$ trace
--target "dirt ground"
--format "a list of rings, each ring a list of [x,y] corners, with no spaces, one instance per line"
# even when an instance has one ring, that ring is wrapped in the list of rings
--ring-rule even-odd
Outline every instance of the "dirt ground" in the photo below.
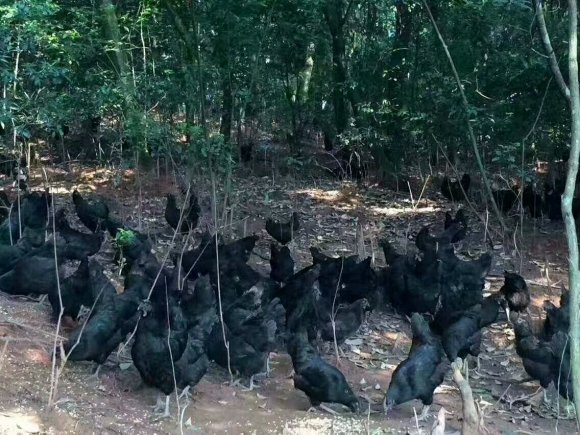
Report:
[[[174,396],[171,403],[172,419],[155,422],[151,409],[158,393],[142,384],[127,351],[112,356],[97,380],[88,378],[94,367],[87,363],[68,363],[57,382],[51,382],[52,363],[51,356],[57,329],[47,302],[0,294],[0,433],[98,433],[149,434],[160,433],[251,434],[274,433],[294,434],[429,433],[434,419],[418,423],[413,416],[421,411],[420,401],[401,405],[385,416],[381,404],[394,367],[405,357],[411,343],[408,321],[388,310],[372,312],[358,334],[342,346],[339,365],[363,403],[361,415],[334,415],[320,411],[305,413],[310,405],[305,395],[292,387],[290,358],[282,353],[273,355],[273,373],[251,392],[229,384],[229,374],[215,365],[196,388],[191,403],[177,406]],[[357,253],[374,256],[376,269],[385,266],[377,242],[383,234],[402,250],[413,248],[412,237],[423,225],[432,224],[434,232],[442,228],[444,211],[453,207],[438,194],[436,185],[427,189],[418,205],[412,201],[408,191],[399,193],[374,186],[361,187],[336,181],[236,175],[225,233],[240,236],[256,233],[262,236],[251,262],[259,271],[267,272],[270,241],[263,228],[266,216],[286,217],[292,209],[300,211],[303,226],[290,248],[300,268],[310,263],[309,246],[318,246],[329,254]],[[471,369],[469,380],[489,433],[575,433],[577,428],[551,390],[552,403],[560,405],[560,416],[542,404],[541,395],[531,397],[538,389],[537,383],[529,381],[514,350],[513,333],[504,320],[485,331],[480,370]],[[491,245],[484,240],[484,225],[471,216],[471,232],[457,249],[465,258],[478,257],[481,252],[492,251],[495,259],[485,292],[497,291],[503,280],[503,269],[521,271],[533,294],[532,314],[539,318],[543,300],[549,298],[558,303],[560,282],[567,284],[566,247],[562,223],[526,221],[522,234],[507,234],[504,244],[496,235]],[[110,171],[73,167],[70,173],[53,169],[48,174],[58,204],[71,208],[70,192],[77,186],[106,197],[115,213],[128,223],[154,235],[160,256],[171,246],[171,233],[163,220],[164,194],[175,189],[171,179],[139,176],[129,170],[119,175]],[[435,415],[442,406],[447,410],[446,433],[460,431],[461,401],[458,390],[449,376],[438,390],[431,411]],[[210,222],[207,187],[197,185],[206,218],[200,223],[200,230]],[[109,243],[99,255],[114,277],[119,273],[113,267]],[[337,359],[331,348],[321,350],[333,364]],[[413,196],[418,199],[422,188],[418,184]],[[515,228],[517,219],[507,219],[509,226]],[[56,399],[52,407],[47,406],[51,395]],[[36,174],[36,183],[41,186],[41,174]]]

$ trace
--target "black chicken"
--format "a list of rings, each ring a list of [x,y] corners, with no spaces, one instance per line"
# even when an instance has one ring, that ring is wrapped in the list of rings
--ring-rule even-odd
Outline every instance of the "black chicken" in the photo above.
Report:
[[[539,339],[534,335],[527,322],[523,319],[518,318],[514,323],[514,328],[516,347],[516,352],[521,359],[525,370],[528,375],[539,382],[544,391],[544,400],[547,401],[546,391],[553,379],[552,366],[553,355],[550,343]]]
[[[294,235],[299,229],[300,225],[297,212],[293,212],[290,221],[286,223],[282,223],[271,219],[266,219],[266,230],[269,235],[283,245],[287,244],[292,240]]]
[[[167,203],[165,211],[165,219],[175,231],[180,225],[179,232],[182,233],[187,233],[193,230],[198,226],[199,216],[201,210],[199,205],[197,196],[191,192],[189,199],[189,205],[188,209],[183,211],[183,217],[182,215],[182,211],[177,205],[175,196],[172,194],[167,194]],[[180,218],[181,220],[181,226],[180,223]]]
[[[532,217],[537,218],[542,217],[545,206],[541,195],[534,190],[532,186],[529,185],[524,188],[522,196],[522,204],[525,210],[527,209]]]
[[[340,267],[344,270],[345,266],[347,268],[354,267],[357,263],[358,259],[358,255],[353,255],[346,257],[332,257],[322,253],[319,249],[315,247],[311,247],[310,251],[312,258],[313,264],[318,264],[325,265],[325,269],[329,266]]]
[[[409,315],[415,312],[434,312],[438,303],[441,290],[439,284],[440,264],[437,260],[420,263],[413,257],[399,254],[387,240],[382,239],[380,243],[389,267],[383,272],[383,281],[386,297],[399,312]]]
[[[450,324],[456,320],[456,313],[460,313],[467,308],[480,304],[483,300],[483,289],[485,282],[485,278],[491,266],[491,256],[488,254],[483,254],[479,259],[471,261],[462,261],[456,258],[453,253],[453,257],[441,259],[440,294],[439,306],[435,313],[433,323],[438,330],[445,330]]]
[[[93,232],[96,232],[97,230],[106,228],[106,223],[109,217],[109,209],[106,203],[100,200],[95,200],[91,203],[82,197],[80,193],[75,189],[72,195],[73,202],[78,216],[81,221],[87,228]]]
[[[67,358],[73,361],[93,361],[97,363],[97,367],[94,376],[98,377],[101,365],[106,361],[108,357],[116,348],[123,339],[118,331],[120,323],[117,305],[119,301],[115,288],[103,272],[103,268],[96,260],[92,259],[89,262],[89,288],[93,302],[90,307],[90,314],[86,322],[75,329],[64,345],[64,350]]]
[[[416,399],[420,399],[424,405],[423,410],[419,419],[426,418],[429,408],[433,401],[433,394],[436,387],[440,385],[443,381],[448,364],[441,341],[431,330],[428,324],[420,314],[414,313],[411,319],[411,326],[413,335],[412,344],[408,357],[398,365],[393,374],[383,404],[386,413],[395,406]]]
[[[315,248],[310,248],[314,264],[321,264],[321,269],[319,279],[321,293],[323,297],[329,300],[336,298],[341,303],[351,303],[363,298],[369,298],[376,288],[376,277],[371,265],[371,258],[369,257],[359,262],[357,255],[335,258],[326,256]]]
[[[181,357],[175,364],[178,387],[183,389],[185,394],[200,381],[207,371],[209,363],[207,352],[208,339],[214,325],[218,319],[216,310],[214,293],[208,276],[197,277],[193,291],[187,284],[182,293],[180,303],[183,313],[188,325],[188,335],[186,347]]]
[[[150,253],[152,249],[152,242],[147,235],[132,229],[125,229],[125,235],[122,237],[117,237],[114,244],[115,252],[114,262],[117,264],[121,264],[125,263],[125,267],[123,269],[123,273],[127,272],[135,261],[145,253]]]
[[[310,251],[312,258],[313,264],[321,264],[325,262],[334,260],[337,258],[329,256],[325,254],[318,248],[314,247],[310,247]],[[352,256],[353,258],[356,256]]]
[[[188,323],[179,304],[178,278],[170,285],[157,288],[151,294],[149,311],[146,316],[142,317],[139,322],[131,352],[133,362],[145,383],[160,390],[165,396],[165,403],[156,410],[160,412],[163,407],[163,417],[169,417],[169,404],[170,394],[177,388],[174,367],[176,362],[180,360],[186,348],[188,341]]]
[[[321,338],[326,341],[334,341],[335,337],[338,344],[342,344],[345,340],[354,334],[360,327],[364,319],[364,314],[370,310],[370,305],[366,299],[360,299],[347,306],[341,305],[335,306],[334,326],[332,316],[332,303],[329,301],[320,301],[317,305],[318,326],[321,333]]]
[[[530,303],[530,292],[524,279],[519,274],[506,271],[504,271],[504,285],[500,288],[500,292],[503,296],[506,302],[505,307],[507,318],[510,319],[510,311],[520,312],[525,311]]]
[[[288,342],[288,352],[291,357],[294,369],[294,386],[305,393],[314,407],[324,402],[329,403],[339,403],[344,405],[354,412],[359,412],[359,402],[342,373],[336,368],[322,359],[309,342],[305,327],[290,334]]]
[[[8,217],[10,211],[11,205],[10,201],[4,190],[0,191],[0,221],[3,220],[7,217]]]
[[[60,297],[57,289],[48,294],[48,299],[51,305],[54,316],[58,317],[61,311],[61,300],[62,302],[62,316],[68,316],[75,320],[80,313],[81,307],[90,308],[94,302],[93,295],[89,288],[89,265],[88,258],[85,257],[80,263],[76,271],[67,278],[60,282]]]
[[[36,192],[31,192],[21,196],[15,200],[9,213],[9,219],[5,220],[0,227],[0,243],[7,244],[12,244],[17,241],[27,228],[44,233],[48,219],[48,212],[51,205],[52,197],[47,191],[42,193]]]
[[[442,345],[451,363],[458,358],[465,359],[468,354],[477,357],[478,369],[479,367],[479,355],[482,337],[482,328],[486,327],[497,320],[500,304],[501,295],[497,294],[493,294],[484,299],[481,304],[478,304],[458,314],[457,320],[451,323],[442,333]],[[436,331],[436,324],[434,328]]]
[[[55,215],[55,227],[59,235],[64,240],[63,247],[69,254],[69,258],[80,260],[82,260],[88,256],[92,256],[98,252],[104,240],[104,233],[100,231],[94,234],[86,234],[71,228],[66,218],[66,213],[64,209],[59,209]]]
[[[511,189],[505,189],[501,190],[496,190],[492,191],[493,197],[498,207],[503,213],[507,213],[512,209],[516,202],[518,198],[518,193]]]
[[[545,205],[547,213],[550,220],[554,221],[558,220],[562,220],[561,201],[561,197],[564,192],[565,188],[565,180],[557,180],[553,186],[547,183],[546,183],[544,187]]]
[[[548,184],[545,185],[545,206],[546,212],[550,220],[555,221],[563,220],[562,209],[562,201],[561,199],[565,189],[565,180],[556,180],[555,187],[552,187]],[[573,198],[572,207],[572,213],[575,220],[580,219],[580,198]]]
[[[194,278],[200,274],[204,275],[216,271],[217,267],[215,244],[215,239],[212,237],[204,239],[197,248],[190,251],[185,252],[182,257],[182,266],[186,276]],[[218,248],[220,268],[225,264],[232,262],[238,264],[243,263],[247,263],[258,239],[258,236],[252,235],[227,244],[220,244]]]
[[[566,288],[562,287],[559,307],[557,307],[549,301],[544,301],[544,309],[546,312],[546,318],[545,318],[542,331],[544,339],[549,340],[559,331],[568,331],[570,323],[569,298],[569,293]]]
[[[32,243],[24,234],[23,237],[17,241],[15,245],[10,245],[0,244],[0,276],[12,270],[16,263],[31,252],[34,247],[37,247],[33,239]]]
[[[567,331],[558,331],[553,336],[550,342],[550,346],[552,351],[552,359],[551,370],[554,383],[556,386],[560,395],[564,398],[570,400],[574,400],[572,381],[572,373],[570,357],[570,340]]]
[[[36,295],[49,294],[57,290],[57,273],[62,281],[63,273],[63,265],[60,261],[57,266],[54,256],[50,256],[50,249],[36,252],[36,255],[30,255],[22,257],[15,263],[13,268],[8,272],[0,276],[0,290],[10,294],[25,295],[29,294]]]
[[[222,305],[226,306],[234,302],[247,291],[257,284],[263,277],[250,266],[242,262],[228,261],[226,262],[220,262],[219,275],[219,290],[221,294]],[[210,275],[211,281],[217,296],[218,288],[218,272],[212,271]]]
[[[443,179],[441,186],[441,192],[444,197],[452,201],[460,201],[465,199],[465,194],[468,193],[471,181],[470,174],[464,173],[462,177],[459,181],[453,180],[446,176]]]
[[[270,247],[271,256],[270,259],[270,266],[271,270],[270,275],[271,279],[277,282],[282,283],[286,282],[294,273],[294,268],[295,264],[288,247],[284,246],[280,248],[273,242]]]
[[[468,218],[465,213],[464,209],[459,209],[456,213],[454,219],[449,212],[445,212],[445,216],[444,229],[446,230],[455,225],[459,225],[460,230],[456,232],[451,240],[451,243],[456,243],[464,239],[466,235],[468,228]]]
[[[140,264],[134,265],[131,269],[131,276],[140,276],[142,281],[137,284],[135,280],[126,286],[124,292],[118,295],[108,278],[104,275],[102,266],[94,259],[89,260],[89,287],[94,301],[87,323],[75,330],[65,346],[65,350],[71,350],[70,359],[77,360],[89,360],[97,363],[97,368],[92,377],[97,378],[101,367],[108,357],[125,339],[127,335],[134,332],[139,319],[139,306],[148,296],[153,283],[150,279],[146,282],[148,273],[155,265],[160,266],[155,257],[151,255],[150,257],[143,257]],[[161,273],[155,287],[156,291],[165,291],[166,285],[166,274]],[[78,345],[73,350],[72,346],[78,341]]]
[[[316,299],[312,298],[314,291],[315,284],[319,277],[321,265],[315,265],[303,269],[292,276],[280,290],[278,294],[281,302],[286,312],[287,325],[288,329],[292,330],[305,320],[300,313],[296,312],[297,308],[302,304],[304,309],[311,315],[310,322],[314,322],[315,311],[314,304]]]
[[[240,160],[245,163],[246,163],[250,162],[252,158],[253,143],[254,142],[250,141],[249,142],[240,144]]]
[[[229,367],[244,376],[250,377],[250,391],[254,386],[254,376],[268,371],[268,360],[270,352],[274,350],[276,343],[276,333],[278,324],[284,323],[285,310],[277,297],[265,306],[261,306],[261,296],[257,290],[253,288],[224,310],[223,314],[225,335],[229,346],[227,350],[225,345],[222,327],[219,323],[215,324],[210,336],[208,346],[208,356],[225,369]]]

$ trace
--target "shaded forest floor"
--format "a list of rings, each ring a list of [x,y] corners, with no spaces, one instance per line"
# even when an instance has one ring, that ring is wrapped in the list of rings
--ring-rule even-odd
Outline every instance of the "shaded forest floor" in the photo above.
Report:
[[[372,313],[357,335],[343,346],[339,365],[356,392],[370,400],[370,408],[359,416],[304,412],[310,407],[306,396],[294,388],[288,376],[292,368],[288,355],[274,354],[273,373],[256,390],[248,392],[229,385],[229,374],[214,365],[196,389],[193,400],[178,417],[175,399],[172,399],[172,420],[152,421],[151,406],[155,404],[156,391],[143,386],[128,354],[114,355],[103,369],[99,381],[86,379],[93,369],[91,364],[69,363],[59,380],[55,410],[47,409],[50,386],[51,358],[55,329],[48,302],[6,296],[0,292],[0,433],[180,433],[257,433],[317,434],[344,433],[429,433],[434,418],[416,426],[413,406],[419,414],[421,403],[414,402],[398,407],[385,418],[381,404],[393,369],[406,355],[410,345],[410,330],[407,321],[389,310]],[[227,231],[236,236],[257,233],[262,237],[250,262],[259,270],[267,274],[270,241],[264,229],[264,218],[271,216],[286,218],[294,208],[301,213],[303,226],[290,248],[299,268],[310,263],[309,246],[317,246],[329,254],[358,253],[375,256],[375,267],[384,267],[384,259],[378,248],[378,239],[384,234],[401,250],[414,248],[413,236],[423,225],[432,224],[434,233],[442,228],[444,212],[453,206],[438,194],[437,183],[425,190],[422,200],[415,209],[409,195],[375,187],[365,188],[336,181],[246,176],[236,176],[233,182],[234,192],[230,198],[232,213]],[[480,371],[471,370],[469,379],[484,416],[489,433],[575,432],[577,428],[562,409],[559,415],[542,405],[541,396],[530,398],[539,386],[534,382],[525,382],[526,375],[514,350],[513,334],[506,322],[500,322],[485,331]],[[560,280],[567,284],[567,253],[562,223],[525,221],[523,238],[508,236],[504,245],[495,241],[493,248],[484,242],[483,226],[471,216],[471,231],[457,251],[465,257],[477,257],[481,252],[493,250],[494,263],[485,292],[495,291],[502,285],[504,269],[519,270],[528,282],[533,298],[532,313],[538,318],[544,298],[558,303]],[[73,166],[71,173],[53,169],[48,173],[57,206],[71,207],[70,192],[78,186],[94,190],[108,200],[115,215],[153,235],[160,259],[169,246],[172,235],[163,217],[166,193],[176,190],[170,179],[125,172],[119,188],[112,188],[114,173]],[[458,390],[449,377],[437,391],[432,409],[433,414],[443,405],[447,411],[447,432],[460,430],[461,402]],[[199,228],[210,222],[209,193],[200,183],[198,187],[205,217]],[[112,267],[112,250],[109,242],[99,255],[118,282],[117,270]],[[334,352],[329,348],[323,352],[332,363],[336,363]],[[42,175],[38,173],[32,186],[41,185]],[[510,226],[515,227],[516,219],[508,219]],[[413,196],[419,197],[420,185]]]

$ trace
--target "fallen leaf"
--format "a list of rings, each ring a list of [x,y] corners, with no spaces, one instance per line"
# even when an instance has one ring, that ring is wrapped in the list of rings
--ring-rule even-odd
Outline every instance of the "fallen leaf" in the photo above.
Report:
[[[352,346],[358,346],[363,344],[363,340],[360,338],[356,338],[354,339],[347,339],[345,340],[345,344]]]

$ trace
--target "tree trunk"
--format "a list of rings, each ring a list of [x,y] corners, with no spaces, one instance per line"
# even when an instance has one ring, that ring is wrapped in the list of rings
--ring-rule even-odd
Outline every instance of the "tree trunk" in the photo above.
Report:
[[[343,59],[344,55],[344,36],[341,29],[337,34],[333,35],[332,40],[333,77],[333,102],[335,113],[335,125],[337,134],[341,134],[346,129],[348,122],[348,117],[345,94],[346,80],[346,72]]]
[[[565,190],[562,199],[562,211],[565,223],[569,254],[570,316],[571,359],[574,401],[576,411],[576,418],[579,419],[580,401],[580,280],[578,241],[575,222],[572,212],[572,204],[575,191],[575,183],[578,171],[578,164],[580,153],[580,96],[577,55],[577,24],[578,19],[577,0],[569,0],[569,9],[568,13],[569,19],[569,88],[571,116],[571,146]]]
[[[298,83],[296,96],[296,100],[300,107],[304,106],[308,100],[308,96],[311,79],[314,66],[314,57],[315,47],[314,43],[309,43],[306,54],[306,59],[304,67],[300,73],[298,79]]]
[[[412,34],[412,15],[408,3],[401,0],[396,1],[396,23],[394,43],[389,62],[389,79],[387,83],[387,97],[394,110],[391,116],[390,129],[392,137],[393,143],[398,146],[402,146],[405,136],[402,131],[399,112],[404,108],[407,99],[405,90],[410,64],[407,59],[409,58],[409,50]]]
[[[347,94],[347,71],[345,65],[346,46],[344,28],[349,13],[355,0],[349,0],[345,11],[342,0],[327,0],[325,6],[324,13],[331,37],[333,89],[332,95],[335,119],[336,134],[341,134],[348,127]]]
[[[550,67],[553,73],[559,88],[562,93],[567,100],[570,100],[570,91],[566,84],[558,64],[558,60],[552,46],[545,21],[541,0],[534,0],[535,15],[544,49],[548,58]]]
[[[122,40],[116,13],[115,7],[110,0],[102,0],[101,5],[104,18],[104,26],[106,34],[114,44],[115,48],[115,52],[116,66],[119,72],[120,84],[124,94],[126,115],[131,115],[134,98],[134,91],[133,84],[129,76],[130,72],[127,58],[127,54],[122,44]]]
[[[412,36],[412,15],[408,3],[404,1],[400,0],[396,2],[396,22],[395,37],[389,63],[389,80],[387,86],[387,95],[390,101],[396,108],[400,109],[404,99],[403,87],[406,80],[409,65],[406,60],[409,55],[409,48]]]
[[[220,132],[223,136],[226,143],[230,142],[232,124],[233,104],[233,98],[230,78],[227,72],[222,82],[222,114],[221,119]]]
[[[187,81],[190,83],[189,78],[194,77],[188,69],[195,66],[197,70],[199,101],[200,123],[206,139],[208,135],[206,122],[205,103],[205,85],[199,45],[199,23],[196,22],[194,10],[190,10],[191,26],[187,27],[184,23],[179,12],[169,0],[161,2],[169,12],[174,24],[175,29],[180,37],[184,45],[184,49],[186,53],[186,58],[193,64],[184,66]],[[191,83],[192,88],[187,91],[193,94],[193,83]],[[194,31],[190,31],[192,27]]]

